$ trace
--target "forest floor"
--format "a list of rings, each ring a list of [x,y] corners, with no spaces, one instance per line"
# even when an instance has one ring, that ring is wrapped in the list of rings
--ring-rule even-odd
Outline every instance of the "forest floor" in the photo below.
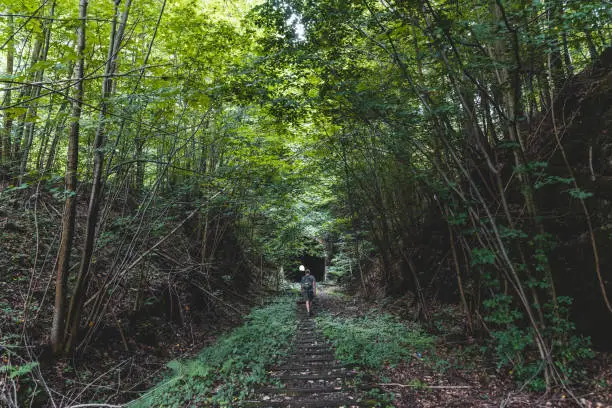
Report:
[[[466,336],[459,328],[462,318],[458,308],[446,305],[435,305],[432,309],[433,329],[425,330],[435,338],[435,346],[424,353],[416,353],[404,359],[398,364],[385,364],[378,370],[372,371],[377,386],[386,393],[393,393],[394,397],[392,404],[396,407],[417,408],[451,407],[455,408],[486,407],[570,407],[581,406],[566,393],[559,391],[546,395],[528,390],[512,378],[512,372],[503,367],[498,367],[492,356],[484,350],[484,343]],[[612,353],[596,353],[596,357],[585,363],[585,381],[572,387],[572,391],[583,407],[612,407]],[[330,287],[326,291],[332,295],[321,296],[321,303],[332,317],[345,319],[366,318],[370,314],[379,315],[386,312],[400,315],[400,320],[409,325],[414,324],[396,306],[396,302],[385,299],[375,302],[370,302],[343,294],[338,288]]]
[[[516,382],[508,368],[498,367],[493,356],[486,350],[485,343],[465,336],[460,328],[461,316],[456,307],[440,305],[432,307],[433,328],[426,329],[406,316],[407,310],[399,310],[396,299],[384,299],[374,302],[348,295],[338,286],[320,285],[312,328],[325,337],[334,350],[338,366],[354,367],[361,373],[353,386],[363,391],[356,406],[423,408],[451,407],[456,408],[592,407],[605,408],[612,406],[612,355],[601,352],[585,364],[584,382],[571,386],[572,395],[559,391],[544,395]],[[269,378],[297,358],[289,352],[291,340],[300,326],[299,315],[304,303],[286,298],[260,310],[257,318],[246,318],[246,324],[233,331],[219,343],[212,344],[196,359],[180,362],[161,384],[170,383],[170,388],[156,387],[135,406],[213,406],[221,400],[220,406],[234,406],[230,401],[246,398],[250,401],[260,401],[252,406],[266,407],[266,399],[250,393],[263,385],[273,391]],[[314,391],[312,395],[301,397],[306,401],[327,398]],[[264,362],[259,358],[272,342],[275,352],[267,355]],[[161,401],[173,401],[175,405],[156,405]],[[226,366],[228,361],[235,361],[240,367]],[[260,369],[267,366],[267,375]],[[260,364],[260,368],[254,370],[253,365]],[[282,388],[274,392],[284,393]],[[274,401],[269,395],[267,401]]]
[[[118,300],[113,302],[98,331],[90,340],[81,342],[78,352],[59,359],[51,357],[49,346],[55,279],[54,260],[57,249],[59,225],[61,221],[61,204],[47,193],[29,190],[0,195],[0,407],[4,407],[3,393],[16,391],[20,407],[66,407],[80,403],[99,402],[109,404],[119,404],[133,399],[157,383],[172,359],[194,357],[200,350],[213,343],[223,334],[242,323],[242,317],[267,294],[266,290],[251,296],[232,297],[229,293],[224,293],[224,300],[231,303],[231,308],[225,305],[193,301],[200,293],[187,293],[183,284],[170,278],[164,280],[151,278],[146,288],[143,310],[135,315],[131,309],[132,301]],[[82,239],[86,205],[79,202],[77,240]],[[75,249],[72,264],[78,264],[80,254]],[[103,252],[98,261],[101,265],[107,261],[107,254]],[[165,267],[159,264],[149,266],[153,269]]]
[[[109,404],[120,404],[131,400],[160,381],[167,369],[167,362],[176,359],[193,358],[202,349],[214,343],[220,336],[242,323],[239,317],[225,315],[217,310],[207,314],[207,318],[200,318],[184,325],[169,321],[163,316],[152,316],[133,323],[118,321],[127,330],[130,325],[130,336],[126,338],[127,349],[123,344],[117,328],[111,326],[103,328],[83,352],[57,359],[50,358],[46,336],[35,339],[29,336],[23,337],[19,327],[7,330],[7,320],[2,324],[4,330],[0,331],[0,369],[4,365],[11,365],[16,369],[35,361],[38,365],[35,370],[18,378],[17,387],[23,407],[68,407],[76,404],[94,402]],[[21,297],[10,296],[3,299],[4,311],[19,310],[22,306]],[[28,328],[39,332],[49,327],[49,321],[39,321],[36,326]],[[248,312],[250,305],[233,303],[233,306]],[[4,378],[0,370],[0,389]],[[44,382],[48,392],[38,386]],[[53,404],[48,395],[49,391],[53,397]]]

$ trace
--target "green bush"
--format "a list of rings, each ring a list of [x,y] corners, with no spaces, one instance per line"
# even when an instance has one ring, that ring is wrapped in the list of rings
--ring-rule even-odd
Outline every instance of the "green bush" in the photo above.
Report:
[[[485,319],[491,326],[492,340],[487,349],[494,351],[496,355],[498,368],[508,367],[514,378],[520,383],[524,383],[531,389],[535,391],[543,391],[547,388],[542,375],[544,367],[534,351],[534,334],[532,328],[522,327],[523,314],[512,302],[512,297],[500,293],[483,302],[487,313]],[[549,302],[544,304],[543,317],[549,324],[542,329],[543,336],[548,339],[552,339],[552,357],[559,372],[565,380],[574,381],[580,379],[584,374],[579,368],[584,360],[593,357],[589,339],[575,333],[575,326],[569,317],[569,307],[573,301],[570,297],[558,296],[556,306]]]

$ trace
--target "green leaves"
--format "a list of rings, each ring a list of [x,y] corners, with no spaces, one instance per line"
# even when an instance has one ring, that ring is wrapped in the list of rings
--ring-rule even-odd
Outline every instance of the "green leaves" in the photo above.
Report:
[[[495,264],[496,256],[494,252],[487,248],[473,248],[471,254],[471,266],[480,265],[490,265]]]
[[[0,374],[4,373],[8,374],[9,378],[12,379],[23,377],[31,373],[32,370],[40,364],[37,362],[29,362],[22,365],[17,366],[7,365],[0,366]]]
[[[593,193],[590,193],[585,191],[578,188],[573,188],[566,191],[571,195],[569,196],[571,196],[580,200],[583,200],[593,196]]]
[[[535,184],[535,188],[538,189],[548,185],[561,184],[570,184],[575,180],[572,178],[565,178],[557,176],[546,176],[542,179],[538,180]]]
[[[517,173],[536,174],[542,174],[543,169],[547,168],[548,162],[537,161],[533,161],[523,165],[519,165],[515,166],[515,170]]]

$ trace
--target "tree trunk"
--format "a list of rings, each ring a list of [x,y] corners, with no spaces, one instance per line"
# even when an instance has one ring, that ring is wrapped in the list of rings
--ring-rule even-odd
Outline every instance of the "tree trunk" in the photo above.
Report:
[[[68,108],[69,104],[69,100],[67,97],[59,109],[57,117],[58,122],[55,128],[54,135],[50,145],[48,154],[46,162],[44,166],[44,172],[48,173],[52,171],[57,147],[61,134],[64,130],[66,123],[66,118],[64,115],[64,111]],[[44,156],[41,155],[41,162]],[[42,168],[42,161],[41,166]]]
[[[551,97],[553,98],[563,86],[565,79],[563,69],[561,52],[559,46],[559,40],[557,35],[554,33],[551,35],[547,35],[549,47],[548,54],[548,61],[549,73],[553,86],[554,95]],[[557,16],[559,11],[555,0],[549,0],[547,8],[547,30],[552,32],[557,20]]]
[[[4,127],[0,133],[0,180],[8,174],[8,170],[12,157],[11,148],[12,114],[4,109]],[[12,77],[14,65],[14,40],[12,39],[14,28],[14,21],[12,16],[8,16],[8,34],[11,39],[7,42],[6,69],[6,74]],[[7,107],[11,105],[11,84],[7,82],[2,105],[3,107]]]
[[[64,341],[66,294],[66,285],[68,276],[70,257],[73,240],[76,211],[76,197],[78,162],[79,123],[82,110],[82,101],[84,93],[83,81],[84,71],[84,57],[86,29],[86,21],[88,0],[80,0],[79,11],[80,25],[78,30],[77,51],[78,58],[73,97],[73,106],[71,118],[72,122],[70,127],[65,180],[66,199],[62,224],[62,235],[58,255],[54,313],[51,334],[51,342],[54,354],[60,353],[63,349]]]
[[[115,17],[112,24],[108,55],[102,87],[102,99],[98,124],[93,145],[94,149],[94,161],[93,178],[88,210],[85,241],[76,284],[70,304],[67,321],[66,346],[66,351],[71,349],[78,331],[79,323],[86,291],[90,276],[90,269],[96,234],[96,227],[103,189],[104,150],[106,138],[106,124],[109,108],[109,100],[113,87],[113,76],[116,70],[116,60],[125,29],[130,8],[131,0],[127,0],[125,4],[118,30],[116,28],[118,1],[115,7]]]
[[[26,139],[23,147],[19,175],[19,183],[20,185],[27,170],[27,165],[34,138],[35,123],[38,107],[38,99],[40,95],[42,87],[40,83],[43,79],[44,71],[44,67],[35,72],[33,77],[35,84],[31,93],[31,97],[32,101],[28,110],[28,120],[26,124]],[[55,2],[51,5],[50,16],[51,20],[44,24],[43,31],[43,43],[39,53],[36,54],[36,61],[46,61],[49,49],[51,36],[52,20],[55,8]]]

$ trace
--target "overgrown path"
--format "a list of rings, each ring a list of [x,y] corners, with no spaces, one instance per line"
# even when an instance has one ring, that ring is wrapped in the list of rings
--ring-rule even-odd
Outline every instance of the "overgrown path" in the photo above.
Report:
[[[300,294],[279,297],[245,316],[243,325],[220,337],[216,343],[206,348],[194,359],[172,361],[167,365],[172,371],[155,387],[130,404],[130,408],[206,406],[229,407],[283,407],[290,408],[313,407],[383,407],[392,406],[394,395],[381,389],[375,380],[380,377],[381,370],[409,360],[413,354],[424,354],[433,347],[433,339],[416,327],[412,327],[378,310],[369,310],[355,298],[336,292],[337,288],[329,287],[321,290],[314,304],[315,317],[305,316],[304,304],[295,304]]]
[[[351,407],[374,406],[377,402],[364,400],[359,384],[360,370],[354,365],[343,365],[336,359],[334,349],[319,330],[313,317],[307,315],[303,304],[297,304],[296,317],[298,321],[297,329],[290,355],[281,365],[272,368],[272,377],[275,381],[270,385],[259,389],[259,393],[254,399],[245,402],[244,406],[253,407],[284,407],[288,408],[325,407]],[[320,291],[319,295],[323,302],[316,300],[313,309],[318,313],[322,312],[328,295],[324,291]]]

